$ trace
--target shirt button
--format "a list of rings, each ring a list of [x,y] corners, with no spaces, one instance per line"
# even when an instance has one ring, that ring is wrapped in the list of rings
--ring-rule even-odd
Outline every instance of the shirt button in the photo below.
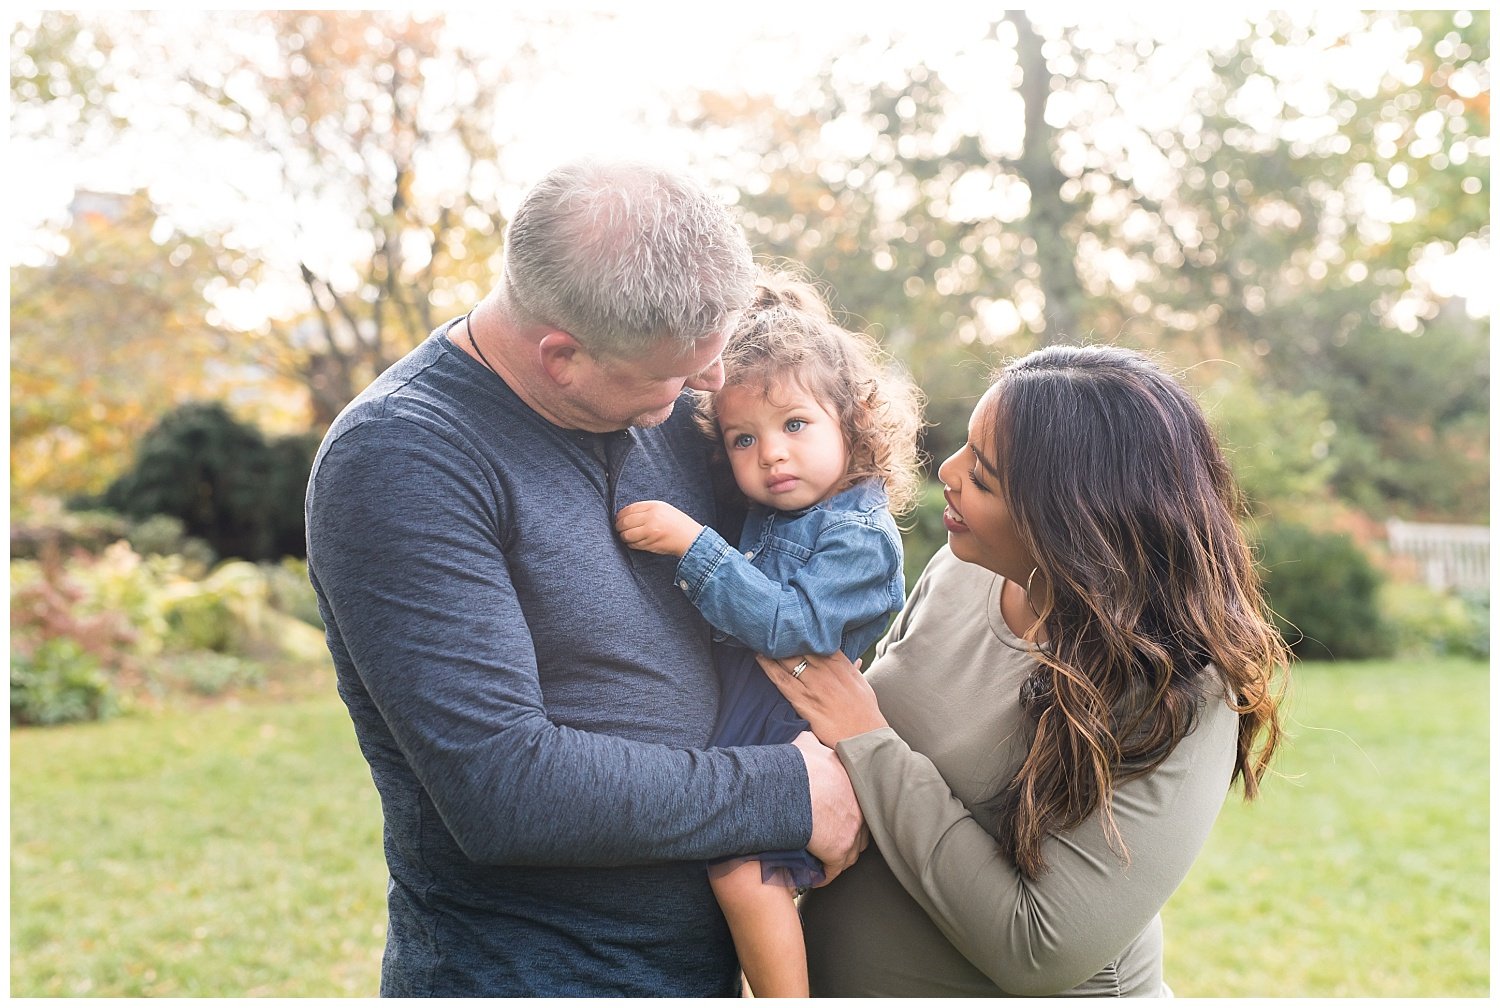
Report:
[[[753,551],[745,551],[744,555],[746,559],[753,559],[756,553],[752,550]]]
[[[688,583],[684,580],[679,580],[678,585],[682,590],[686,591],[689,587]]]

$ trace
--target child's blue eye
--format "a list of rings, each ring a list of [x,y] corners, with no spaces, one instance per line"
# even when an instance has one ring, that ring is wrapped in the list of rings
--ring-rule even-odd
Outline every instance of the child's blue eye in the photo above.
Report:
[[[732,443],[733,447],[742,449],[747,448],[754,444],[755,440],[753,436],[746,434],[740,434],[735,437]]]
[[[793,419],[786,421],[785,430],[791,433],[796,433],[806,426],[806,421],[801,419]]]

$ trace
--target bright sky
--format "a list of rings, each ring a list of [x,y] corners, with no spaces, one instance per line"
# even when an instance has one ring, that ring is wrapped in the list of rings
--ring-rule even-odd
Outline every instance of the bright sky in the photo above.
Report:
[[[607,10],[608,16],[569,35],[551,55],[554,72],[538,84],[534,101],[512,111],[531,118],[538,141],[529,152],[536,173],[574,153],[603,149],[661,155],[660,134],[640,128],[635,113],[645,108],[659,126],[668,112],[659,95],[686,88],[777,94],[791,91],[818,72],[830,53],[847,52],[860,37],[899,34],[905,52],[938,70],[945,57],[983,38],[999,11],[972,0],[867,0],[861,3],[775,0],[742,4],[659,2],[550,5],[571,10]],[[1088,20],[1101,33],[1133,32],[1145,24],[1158,36],[1192,38],[1195,48],[1230,37],[1237,19],[1214,5],[1204,4],[1184,15],[1180,9],[1137,7],[1122,17],[1120,5],[1095,11]],[[475,15],[482,24],[493,15]]]
[[[923,0],[920,4],[867,0],[861,4],[774,0],[730,6],[722,3],[651,0],[582,3],[545,0],[522,5],[502,2],[492,8],[448,10],[450,22],[472,24],[463,37],[495,37],[502,52],[510,47],[506,26],[516,10],[592,14],[547,51],[548,73],[505,97],[507,121],[522,124],[523,145],[507,153],[517,177],[533,177],[575,153],[604,150],[657,157],[673,155],[662,147],[670,110],[661,95],[689,88],[785,92],[814,75],[829,53],[845,51],[854,37],[900,32],[911,52],[937,60],[984,34],[989,18],[987,6],[967,0]],[[29,155],[6,159],[16,184],[29,198],[6,202],[10,226],[25,230],[65,206],[75,187],[114,190],[149,185],[159,189],[183,189],[221,174],[226,166],[209,167],[176,143],[166,152],[117,146],[104,158],[78,158],[56,143],[25,144]],[[1099,31],[1127,30],[1131,22],[1147,24],[1165,38],[1222,39],[1236,20],[1210,4],[1192,11],[1092,14],[1089,23]],[[96,5],[90,9],[129,8],[125,5]]]
[[[513,180],[528,180],[578,152],[603,151],[669,159],[674,157],[664,94],[691,88],[785,93],[815,74],[829,53],[846,51],[858,36],[900,33],[910,60],[930,64],[955,86],[982,95],[1004,92],[984,76],[984,61],[943,67],[943,59],[984,35],[992,11],[973,0],[866,0],[860,3],[776,0],[738,4],[657,0],[575,3],[552,1],[519,5],[506,1],[489,8],[445,11],[452,22],[467,22],[464,38],[494,37],[502,51],[511,48],[506,29],[517,10],[533,16],[543,10],[594,14],[550,43],[545,75],[504,95],[506,122],[516,125],[523,142],[506,147],[507,169]],[[184,203],[178,217],[190,224],[192,192],[204,192],[226,180],[247,191],[268,174],[253,163],[226,163],[221,150],[183,143],[116,145],[105,156],[81,157],[56,141],[13,143],[5,159],[14,197],[5,201],[12,262],[35,257],[21,252],[37,225],[59,218],[76,188],[124,191],[149,185],[159,204]],[[1031,15],[1039,26],[1065,20],[1105,40],[1146,30],[1185,61],[1212,44],[1227,42],[1250,7],[1113,4]],[[1400,54],[1399,39],[1376,37],[1363,47],[1309,53],[1299,72],[1311,81],[1324,74],[1346,84],[1370,82]],[[1489,302],[1493,261],[1484,253],[1433,271],[1443,285]],[[1162,83],[1133,82],[1147,93],[1140,105],[1171,109]],[[978,101],[966,115],[1006,123],[997,102]],[[1332,31],[1356,12],[1323,9],[1317,17]],[[199,200],[207,214],[226,200]],[[263,233],[281,227],[268,216],[260,223]]]

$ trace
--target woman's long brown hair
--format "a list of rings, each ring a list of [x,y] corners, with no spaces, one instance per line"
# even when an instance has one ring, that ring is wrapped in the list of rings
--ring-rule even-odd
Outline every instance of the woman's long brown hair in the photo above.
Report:
[[[1271,624],[1255,565],[1238,523],[1244,502],[1201,409],[1181,384],[1144,356],[1121,348],[1053,346],[1019,359],[999,373],[990,411],[1000,491],[1037,566],[1030,598],[1050,641],[1022,691],[1022,704],[1034,727],[1027,758],[995,800],[1001,844],[1028,878],[1047,870],[1041,847],[1048,834],[1076,827],[1098,810],[1111,845],[1128,857],[1110,810],[1115,787],[1156,769],[1195,726],[1200,702],[1225,695],[1240,716],[1234,775],[1253,799],[1280,738],[1278,704],[1290,658],[1282,639]]]

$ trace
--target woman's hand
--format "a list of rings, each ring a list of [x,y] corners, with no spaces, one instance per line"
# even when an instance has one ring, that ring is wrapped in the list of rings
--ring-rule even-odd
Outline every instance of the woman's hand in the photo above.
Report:
[[[813,732],[822,743],[830,748],[845,739],[888,725],[879,708],[875,694],[861,673],[858,665],[839,652],[828,656],[808,656],[801,658],[773,659],[758,655],[757,660],[764,671],[801,717],[808,721]],[[797,676],[792,674],[803,661],[806,665]]]

